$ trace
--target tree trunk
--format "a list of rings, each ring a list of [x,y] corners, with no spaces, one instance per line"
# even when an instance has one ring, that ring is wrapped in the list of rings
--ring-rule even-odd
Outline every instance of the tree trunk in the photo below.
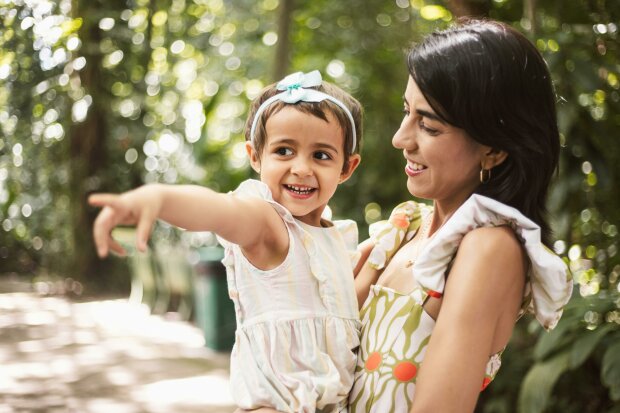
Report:
[[[99,48],[101,33],[98,27],[98,21],[90,16],[97,15],[97,4],[90,1],[73,1],[73,17],[84,16],[83,24],[79,33],[83,45],[81,50],[87,64],[80,74],[81,84],[86,94],[91,96],[92,102],[85,120],[80,123],[72,123],[69,133],[70,189],[69,187],[74,251],[71,257],[67,257],[71,263],[69,270],[70,275],[83,282],[92,281],[96,268],[102,264],[96,254],[92,237],[92,224],[97,212],[87,206],[87,194],[98,187],[97,181],[101,175],[102,167],[105,163],[106,117],[107,107],[102,101],[102,77],[101,68],[102,58]]]
[[[536,34],[538,26],[535,12],[537,0],[524,0],[523,7],[523,16],[529,21],[530,25],[528,32],[532,37]]]
[[[448,0],[448,6],[453,15],[457,18],[468,17],[488,17],[490,12],[491,4],[491,0]]]
[[[292,14],[294,10],[294,0],[281,0],[278,13],[278,39],[276,47],[276,52],[274,57],[273,74],[273,80],[277,81],[283,78],[288,73],[290,62],[290,57],[289,53],[290,45],[290,29]]]

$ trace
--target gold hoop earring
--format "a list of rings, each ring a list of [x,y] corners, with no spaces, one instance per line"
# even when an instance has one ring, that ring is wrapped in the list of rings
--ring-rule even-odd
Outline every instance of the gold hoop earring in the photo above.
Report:
[[[480,182],[483,184],[485,184],[489,182],[491,178],[491,169],[489,169],[481,168],[480,173]]]

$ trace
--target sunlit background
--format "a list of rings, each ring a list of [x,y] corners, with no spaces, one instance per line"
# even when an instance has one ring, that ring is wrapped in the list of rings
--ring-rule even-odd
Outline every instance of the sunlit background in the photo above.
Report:
[[[319,69],[325,77],[359,98],[366,110],[362,168],[340,189],[331,206],[336,216],[356,219],[365,237],[367,225],[387,216],[392,207],[408,197],[402,178],[402,157],[389,143],[401,117],[401,99],[407,76],[403,52],[414,40],[465,15],[489,16],[509,23],[527,35],[543,54],[551,70],[558,96],[558,113],[562,143],[561,166],[549,200],[549,211],[557,241],[551,247],[569,263],[577,289],[563,321],[554,333],[545,334],[529,319],[520,322],[507,352],[502,372],[480,399],[479,412],[527,412],[610,412],[620,401],[620,264],[618,227],[620,223],[620,61],[618,37],[620,10],[617,0],[369,0],[365,1],[219,0],[0,0],[0,280],[27,282],[32,295],[12,295],[10,307],[45,306],[51,313],[78,308],[58,297],[82,301],[111,296],[132,296],[132,303],[143,303],[155,314],[176,313],[183,322],[197,322],[197,268],[217,260],[213,235],[185,233],[159,224],[148,256],[100,261],[95,255],[89,230],[96,211],[86,206],[85,197],[93,191],[123,191],[147,182],[196,183],[226,192],[251,175],[243,146],[243,131],[248,104],[263,87],[293,71]],[[27,338],[14,348],[1,347],[4,360],[67,344],[60,335],[61,344]],[[9,312],[3,319],[2,329],[30,323]],[[20,381],[0,371],[0,394]],[[45,369],[55,375],[74,377],[60,360],[60,370],[32,367],[35,376]],[[161,393],[155,383],[142,394]],[[0,346],[10,336],[0,330]],[[132,233],[124,233],[124,243],[131,244]],[[30,301],[32,296],[52,301]]]

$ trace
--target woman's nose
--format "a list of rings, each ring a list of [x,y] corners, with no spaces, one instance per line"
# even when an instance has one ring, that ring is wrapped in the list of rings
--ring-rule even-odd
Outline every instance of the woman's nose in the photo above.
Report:
[[[392,139],[392,144],[395,148],[400,149],[408,150],[409,151],[413,150],[416,144],[415,141],[415,132],[411,126],[404,120],[397,131],[395,133]]]

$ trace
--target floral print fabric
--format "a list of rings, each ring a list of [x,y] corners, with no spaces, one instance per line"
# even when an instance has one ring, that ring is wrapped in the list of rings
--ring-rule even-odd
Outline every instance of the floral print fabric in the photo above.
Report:
[[[540,244],[540,229],[516,210],[491,199],[473,194],[427,244],[412,267],[412,275],[419,285],[410,294],[403,294],[381,285],[373,285],[361,311],[362,331],[361,342],[355,374],[355,382],[349,397],[350,412],[409,412],[415,393],[416,378],[435,324],[434,320],[424,311],[423,304],[428,296],[440,297],[443,293],[446,272],[464,235],[475,228],[485,226],[510,225],[523,243],[531,263],[528,275],[527,293],[524,299],[526,306],[546,328],[554,327],[572,291],[572,282],[564,262]],[[377,269],[383,269],[403,242],[411,239],[419,229],[423,218],[432,211],[428,206],[409,201],[396,207],[388,220],[373,225],[370,230],[375,246],[369,257],[370,265]],[[481,385],[481,391],[493,380],[501,365],[501,352],[491,356],[487,364],[485,377]]]

